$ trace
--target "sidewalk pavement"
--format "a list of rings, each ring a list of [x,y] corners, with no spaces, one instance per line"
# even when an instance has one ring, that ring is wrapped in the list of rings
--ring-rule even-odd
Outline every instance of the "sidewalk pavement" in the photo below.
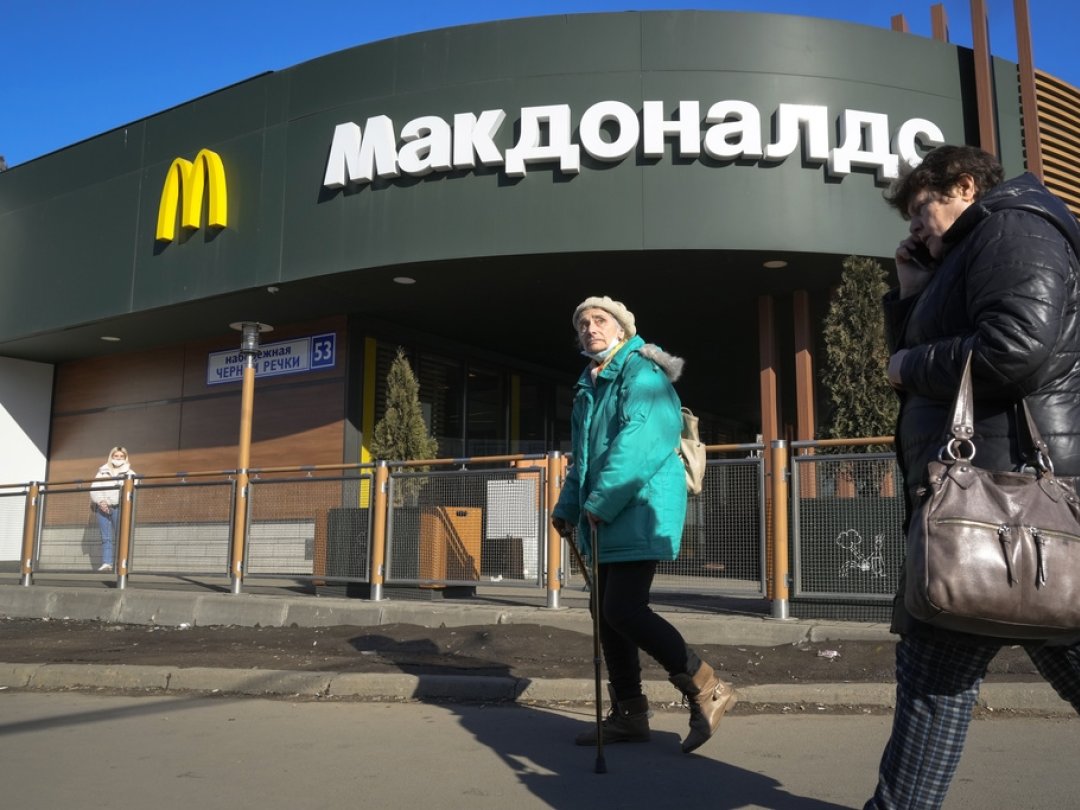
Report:
[[[577,605],[552,609],[530,605],[446,601],[364,600],[292,594],[236,594],[183,589],[81,587],[77,584],[23,586],[0,584],[0,616],[170,626],[322,627],[336,625],[375,626],[400,623],[425,627],[518,624],[544,625],[591,635],[593,623],[581,597],[564,600]],[[551,679],[456,675],[373,674],[185,667],[179,662],[174,666],[137,666],[0,663],[0,688],[56,690],[90,688],[164,692],[197,692],[363,699],[407,699],[544,703],[576,703],[594,694],[593,680]],[[758,615],[721,614],[657,608],[680,630],[690,645],[720,644],[770,647],[822,641],[894,641],[886,625],[847,621],[775,619]],[[774,683],[739,688],[740,703],[760,706],[782,704],[892,708],[895,695],[893,683]],[[1054,714],[1072,712],[1045,682],[1004,683],[984,683],[979,703],[988,710],[1015,710]],[[645,683],[646,695],[660,706],[672,699],[672,689],[665,680]]]

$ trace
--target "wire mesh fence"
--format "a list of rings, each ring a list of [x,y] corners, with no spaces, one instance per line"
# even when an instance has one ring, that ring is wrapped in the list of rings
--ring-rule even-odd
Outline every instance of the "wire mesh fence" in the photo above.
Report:
[[[21,559],[28,486],[16,486],[14,487],[0,487],[0,561],[17,561]]]
[[[39,522],[34,560],[34,569],[43,572],[69,572],[90,571],[102,564],[104,558],[101,528],[90,495],[90,483],[47,485],[41,492],[38,516]],[[98,486],[92,491],[99,496],[118,501],[122,485],[118,482],[107,486]]]
[[[139,483],[134,489],[129,570],[147,573],[170,574],[225,574],[229,570],[231,530],[235,497],[235,480]]]
[[[550,580],[569,587],[585,584],[566,544],[549,581],[547,544],[550,513],[548,475],[556,495],[561,457],[460,459],[390,465],[384,493],[375,491],[376,469],[370,465],[253,471],[244,498],[239,498],[233,471],[135,479],[130,504],[130,539],[127,573],[136,574],[229,576],[239,569],[244,576],[306,580],[318,587],[341,582],[349,595],[367,596],[375,582],[415,594],[463,595],[487,586],[547,588]],[[903,502],[898,471],[892,453],[824,453],[810,449],[790,458],[790,515],[791,595],[800,602],[886,605],[893,598],[903,560]],[[772,581],[775,511],[766,482],[767,459],[760,444],[712,448],[701,495],[689,499],[679,557],[659,563],[653,590],[681,595],[765,597]],[[33,572],[92,572],[103,559],[101,532],[90,498],[92,482],[42,483],[34,527]],[[10,549],[11,571],[17,574],[25,514],[33,514],[27,487],[0,488],[0,535]],[[237,527],[243,530],[240,569],[233,568]],[[238,502],[246,509],[240,521],[234,511]],[[113,497],[122,495],[119,482],[111,485]],[[371,570],[376,554],[382,567]]]
[[[387,530],[387,585],[409,583],[428,588],[443,588],[447,586],[475,586],[480,581],[539,586],[544,568],[546,528],[542,525],[544,482],[543,467],[492,470],[463,470],[420,472],[404,471],[391,473],[388,498],[390,503]]]
[[[755,589],[764,594],[765,582],[764,531],[764,469],[761,456],[737,459],[712,459],[707,464],[702,493],[688,499],[687,511],[679,556],[674,562],[661,562],[657,574],[681,578],[684,584],[708,584],[721,589],[734,589],[741,593]],[[679,580],[663,579],[663,583],[671,587]]]
[[[902,530],[904,505],[900,482],[901,478],[892,453],[798,455],[792,459],[792,503],[793,597],[891,602],[903,567],[905,540]]]
[[[372,475],[367,472],[361,475],[309,475],[302,477],[259,478],[250,480],[248,533],[245,557],[246,573],[253,576],[261,575],[307,577],[344,581],[368,581],[370,574]]]

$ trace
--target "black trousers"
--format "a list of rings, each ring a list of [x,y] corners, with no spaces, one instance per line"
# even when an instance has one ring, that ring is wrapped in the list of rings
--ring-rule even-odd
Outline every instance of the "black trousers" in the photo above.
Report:
[[[657,565],[655,560],[601,564],[598,571],[601,604],[600,619],[600,638],[610,681],[617,701],[631,699],[642,695],[641,670],[639,651],[643,650],[660,664],[671,676],[683,673],[695,674],[700,665],[698,657],[686,644],[680,632],[672,625],[653,611],[649,605],[650,591]]]

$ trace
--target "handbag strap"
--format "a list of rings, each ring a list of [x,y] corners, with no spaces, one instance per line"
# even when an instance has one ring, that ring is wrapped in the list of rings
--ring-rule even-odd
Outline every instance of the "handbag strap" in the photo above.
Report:
[[[940,457],[948,456],[952,460],[970,460],[975,456],[973,386],[971,376],[972,354],[970,350],[965,361],[960,383],[953,403],[950,432],[952,437],[942,449]],[[1052,474],[1053,466],[1048,446],[1043,439],[1031,413],[1025,397],[1020,402],[1023,414],[1023,421],[1029,443],[1029,448],[1022,448],[1023,455],[1042,472]]]
[[[974,457],[973,437],[974,433],[973,402],[973,388],[971,378],[971,369],[972,355],[970,351],[966,358],[959,386],[953,402],[950,432],[953,438],[948,445],[955,450],[961,448],[965,443],[970,446],[970,454],[967,458]],[[966,457],[959,454],[949,453],[954,458],[961,458]]]

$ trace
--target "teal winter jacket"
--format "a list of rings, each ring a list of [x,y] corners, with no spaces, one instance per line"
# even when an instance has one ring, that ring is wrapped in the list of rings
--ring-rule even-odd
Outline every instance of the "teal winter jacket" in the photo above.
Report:
[[[590,368],[585,369],[578,381],[572,416],[572,461],[553,515],[578,526],[577,545],[588,560],[590,554],[589,527],[586,510],[602,520],[598,532],[600,563],[652,560],[674,560],[679,552],[687,501],[684,465],[677,453],[682,425],[681,402],[671,383],[681,375],[683,361],[634,336],[599,373],[594,386]]]

